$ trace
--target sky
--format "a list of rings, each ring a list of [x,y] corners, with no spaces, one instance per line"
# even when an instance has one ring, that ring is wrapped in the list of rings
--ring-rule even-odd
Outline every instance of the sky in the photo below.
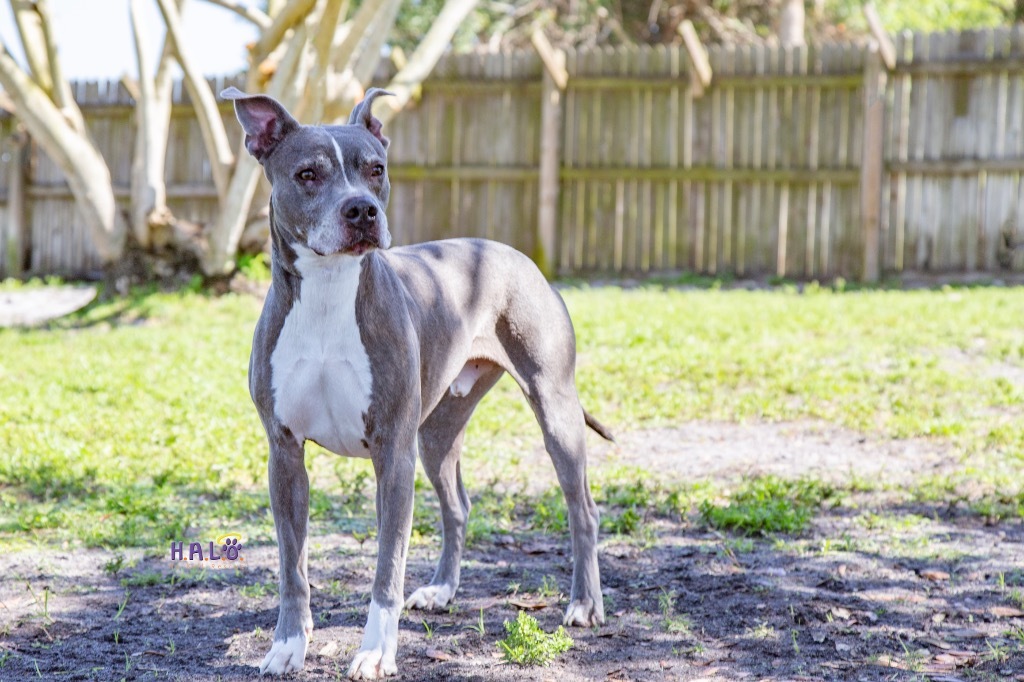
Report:
[[[137,76],[137,68],[129,21],[128,0],[47,0],[53,21],[60,62],[66,77],[71,80],[119,79],[123,75]],[[255,27],[232,12],[200,0],[188,0],[183,11],[183,19],[186,38],[186,52],[204,74],[210,76],[235,74],[245,66],[246,44],[256,37]],[[150,29],[150,58],[154,63],[163,43],[163,24],[155,0],[140,0],[144,24]],[[9,2],[0,2],[0,37],[8,50],[20,63],[24,64],[18,33],[14,25]]]

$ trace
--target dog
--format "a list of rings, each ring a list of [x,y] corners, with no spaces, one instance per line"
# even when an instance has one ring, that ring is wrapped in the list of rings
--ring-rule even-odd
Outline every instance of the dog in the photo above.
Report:
[[[361,645],[347,673],[354,679],[377,679],[397,673],[396,650],[401,608],[444,609],[458,590],[470,500],[462,482],[459,459],[466,425],[479,401],[506,371],[517,382],[535,413],[567,503],[573,560],[571,596],[563,624],[588,627],[605,621],[596,548],[599,518],[586,478],[585,427],[611,440],[610,432],[582,408],[575,385],[575,335],[565,304],[530,259],[507,245],[479,239],[451,239],[392,249],[386,210],[390,191],[386,155],[389,143],[370,106],[384,91],[371,88],[343,126],[301,126],[276,99],[228,88],[220,96],[231,101],[244,132],[246,149],[261,165],[271,184],[272,283],[254,334],[249,371],[250,392],[269,440],[269,487],[280,557],[280,609],[272,647],[260,666],[261,673],[280,674],[302,669],[312,626],[307,568],[308,479],[304,464],[304,442],[312,441],[340,455],[369,458],[374,467],[379,551],[369,610]],[[440,499],[443,549],[432,581],[404,600],[404,575],[411,529],[416,453]]]

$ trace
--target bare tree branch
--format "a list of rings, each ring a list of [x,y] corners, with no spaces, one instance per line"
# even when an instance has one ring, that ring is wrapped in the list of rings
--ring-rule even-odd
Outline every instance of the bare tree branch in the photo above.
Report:
[[[449,44],[458,27],[476,4],[478,0],[447,0],[442,10],[409,59],[408,64],[394,76],[387,88],[397,96],[384,98],[385,106],[377,116],[385,125],[409,102],[415,91],[430,73]]]
[[[303,21],[315,7],[316,0],[291,0],[275,15],[270,15],[274,18],[272,25],[262,32],[261,36],[252,49],[252,65],[257,65],[265,59],[282,41],[287,31]]]
[[[72,95],[69,84],[64,77],[58,56],[56,43],[52,34],[52,24],[46,0],[36,0],[35,9],[40,19],[40,24],[47,56],[50,77],[52,84],[52,97],[57,106],[73,123],[81,131],[85,131],[84,119]]]
[[[61,168],[75,197],[79,211],[93,238],[93,246],[104,261],[111,262],[121,254],[124,238],[124,226],[117,209],[109,169],[103,157],[89,139],[81,131],[75,130],[48,95],[12,58],[4,45],[0,42],[0,83],[14,104],[19,119],[52,160]]]
[[[36,10],[35,3],[31,0],[11,0],[11,6],[29,69],[29,74],[48,95],[53,93],[53,83],[51,77],[45,38],[42,27],[42,18]]]
[[[230,170],[236,161],[214,96],[206,80],[184,53],[180,17],[177,8],[171,0],[156,0],[166,23],[168,40],[183,71],[185,83],[193,102],[204,141],[210,158],[212,174],[219,196],[224,196],[228,189]]]
[[[208,250],[204,255],[202,266],[205,273],[209,275],[226,274],[233,266],[233,257],[247,221],[260,176],[260,167],[249,154],[240,154],[227,192],[221,201],[217,219],[208,235]],[[305,24],[300,24],[288,44],[284,55],[267,88],[267,94],[279,100],[287,107],[292,108],[304,86],[308,68],[307,41],[308,32]]]
[[[138,0],[129,0],[130,19],[138,67],[137,130],[131,178],[131,228],[138,244],[144,248],[151,246],[154,240],[161,240],[167,235],[157,234],[158,228],[169,225],[174,220],[166,204],[165,162],[168,139],[173,82],[170,67],[174,60],[169,41],[165,39],[159,65],[155,71],[148,55],[145,32],[140,23]]]
[[[273,24],[270,16],[256,8],[241,3],[236,0],[205,0],[209,3],[229,10],[251,22],[256,25],[259,29],[264,30],[268,29]]]

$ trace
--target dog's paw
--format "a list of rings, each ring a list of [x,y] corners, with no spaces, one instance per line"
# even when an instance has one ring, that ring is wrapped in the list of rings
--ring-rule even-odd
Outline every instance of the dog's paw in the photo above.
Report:
[[[265,657],[260,667],[260,674],[279,675],[301,670],[303,669],[308,639],[305,633],[300,633],[284,640],[275,640],[271,649]]]
[[[447,584],[430,585],[419,588],[409,597],[405,604],[405,609],[415,609],[432,610],[441,609],[447,606],[451,601],[455,592],[455,588]]]
[[[570,603],[563,620],[563,625],[568,626],[573,626],[590,627],[604,623],[603,604],[600,604],[589,598],[575,600]]]
[[[368,650],[361,650],[357,653],[348,670],[348,675],[351,679],[360,680],[378,680],[390,675],[397,675],[397,667],[394,653],[387,655],[381,647]]]

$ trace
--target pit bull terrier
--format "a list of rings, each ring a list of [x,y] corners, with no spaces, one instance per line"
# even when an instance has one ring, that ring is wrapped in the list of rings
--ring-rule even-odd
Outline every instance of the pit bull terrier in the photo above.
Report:
[[[597,553],[598,511],[587,486],[585,426],[611,440],[607,430],[582,408],[575,385],[575,336],[564,303],[529,259],[509,246],[479,239],[454,239],[392,249],[386,210],[389,194],[386,153],[389,143],[370,107],[382,90],[371,89],[343,126],[300,125],[274,98],[228,89],[221,96],[232,101],[250,154],[258,160],[271,184],[272,284],[255,331],[249,371],[250,392],[269,439],[269,485],[280,555],[280,609],[272,647],[260,666],[261,673],[280,674],[302,669],[313,625],[307,567],[308,479],[304,464],[304,442],[312,441],[340,455],[370,458],[375,472],[379,554],[362,644],[347,673],[354,679],[378,679],[397,672],[396,651],[401,608],[438,609],[448,606],[457,591],[470,501],[461,479],[460,452],[466,425],[478,402],[506,371],[515,379],[535,413],[567,503],[574,565],[570,601],[563,623],[587,627],[604,621]],[[442,553],[432,581],[404,600],[404,575],[411,528],[416,453],[441,501]]]

